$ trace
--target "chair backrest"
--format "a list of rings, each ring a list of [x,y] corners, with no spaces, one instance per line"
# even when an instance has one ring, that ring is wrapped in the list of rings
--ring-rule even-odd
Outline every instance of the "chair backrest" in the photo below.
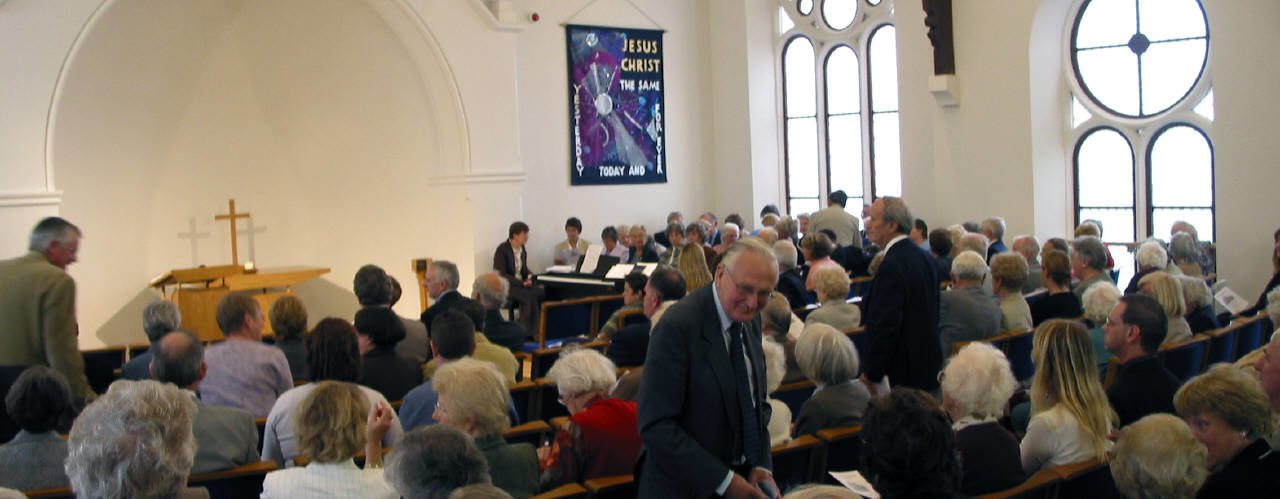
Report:
[[[509,387],[509,391],[514,405],[521,421],[529,421],[537,419],[541,419],[540,414],[540,400],[535,395],[537,391],[537,384],[531,380],[524,380],[514,384]]]
[[[874,278],[870,276],[862,276],[851,279],[850,286],[850,291],[847,298],[860,297],[866,296],[869,292],[872,282]]]
[[[822,472],[815,469],[816,459],[819,453],[824,447],[824,442],[812,435],[803,435],[788,442],[774,446],[772,450],[773,477],[780,490],[784,491],[798,485],[813,482],[816,473]]]
[[[261,418],[255,418],[255,424],[257,432],[258,442],[258,448],[261,449],[263,445],[264,436],[265,432],[265,428],[267,421],[267,417]]]
[[[597,499],[628,499],[636,497],[636,488],[633,475],[617,475],[619,476],[604,477],[587,480],[584,484],[586,489],[590,492],[591,496]]]
[[[569,414],[567,407],[559,402],[559,392],[557,387],[547,378],[539,378],[534,381],[538,385],[537,394],[539,399],[540,409],[539,418],[544,420],[560,416],[568,416]]]
[[[1056,467],[1052,468],[1062,479],[1058,492],[1061,497],[1086,497],[1092,499],[1110,499],[1123,497],[1116,486],[1108,464],[1097,459],[1091,459],[1086,461]]]
[[[1197,375],[1202,371],[1208,347],[1208,337],[1203,335],[1196,335],[1189,339],[1173,344],[1162,347],[1158,353],[1167,369],[1184,382]]]
[[[548,302],[544,302],[541,307],[538,335],[538,348],[546,348],[548,342],[574,336],[588,335],[594,332],[595,314],[599,300],[592,298],[585,298]]]
[[[576,499],[589,497],[589,491],[583,485],[576,483],[569,483],[531,497],[534,499]]]
[[[125,363],[129,347],[124,345],[81,351],[86,377],[91,387],[95,392],[104,393],[109,385],[117,379],[119,371]]]
[[[800,409],[803,405],[812,395],[817,385],[811,380],[806,379],[804,380],[780,385],[770,397],[786,404],[792,413],[793,420],[800,413]]]
[[[829,475],[829,471],[847,471],[862,468],[861,452],[863,444],[860,435],[862,428],[861,424],[851,426],[819,430],[816,436],[825,443],[825,456],[818,471],[823,477],[817,477],[830,484],[839,484]]]
[[[648,317],[644,315],[643,310],[629,310],[620,314],[621,323],[622,327],[640,323],[648,322]]]
[[[1261,346],[1264,337],[1263,324],[1266,313],[1259,313],[1253,317],[1240,320],[1241,324],[1237,334],[1237,344],[1234,358],[1237,360],[1245,355]]]
[[[193,475],[188,478],[188,487],[203,487],[207,488],[212,499],[254,497],[261,495],[263,482],[267,473],[278,469],[276,461],[271,460],[247,464],[226,470]]]
[[[72,499],[75,497],[70,487],[60,487],[56,488],[44,489],[21,491],[25,496],[32,499]]]
[[[598,310],[596,314],[596,322],[592,331],[593,333],[600,330],[604,324],[613,314],[624,306],[624,301],[620,295],[609,295],[611,296],[599,297],[598,306]]]
[[[1215,363],[1230,362],[1234,361],[1234,354],[1236,350],[1236,337],[1239,331],[1238,327],[1230,326],[1209,331],[1203,334],[1209,337],[1209,343],[1206,361],[1206,365],[1211,365]]]
[[[503,434],[503,439],[512,444],[521,443],[529,443],[535,447],[539,447],[542,443],[545,436],[551,432],[552,428],[545,421],[539,420],[534,420],[508,429]]]
[[[860,357],[860,365],[866,365],[865,357],[868,355],[869,341],[869,334],[867,334],[865,326],[859,326],[854,328],[843,330],[846,335],[853,343]]]
[[[1021,381],[1029,379],[1034,375],[1035,367],[1031,358],[1034,336],[1034,331],[1029,330],[1011,334],[1002,339],[1006,356],[1009,360],[1011,369],[1016,379]]]
[[[980,496],[979,499],[1052,499],[1058,497],[1058,488],[1062,481],[1061,475],[1053,469],[1042,469],[1017,486],[1006,490]]]

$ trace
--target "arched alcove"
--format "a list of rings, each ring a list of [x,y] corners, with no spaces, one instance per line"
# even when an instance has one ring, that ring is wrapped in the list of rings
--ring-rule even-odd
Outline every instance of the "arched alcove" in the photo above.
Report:
[[[336,293],[350,288],[350,275],[365,262],[383,265],[406,285],[405,316],[416,302],[408,260],[424,254],[470,260],[472,216],[465,190],[434,185],[433,179],[467,174],[469,144],[461,102],[447,62],[414,8],[398,1],[339,2],[226,0],[195,2],[140,2],[107,0],[90,19],[69,52],[52,99],[47,140],[47,165],[64,196],[61,213],[87,230],[80,263],[75,270],[82,298],[78,313],[84,335],[112,343],[141,335],[115,324],[136,324],[132,307],[150,277],[171,268],[231,263],[227,223],[212,220],[231,197],[254,218],[241,226],[240,257],[266,267],[300,264],[332,267],[325,284]],[[446,242],[429,221],[449,212],[451,238]]]

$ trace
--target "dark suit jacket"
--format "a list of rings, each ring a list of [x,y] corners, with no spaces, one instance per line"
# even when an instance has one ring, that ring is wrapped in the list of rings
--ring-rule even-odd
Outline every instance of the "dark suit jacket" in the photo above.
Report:
[[[650,323],[647,319],[637,323],[628,325],[615,332],[606,350],[606,356],[618,367],[640,366],[644,364],[649,343]]]
[[[1002,240],[997,240],[990,244],[987,251],[986,260],[989,261],[995,255],[1009,250]]]
[[[521,252],[524,259],[523,264],[520,268],[516,269],[516,258],[515,253],[509,242],[504,241],[497,246],[494,255],[493,269],[501,275],[509,280],[514,285],[522,285],[524,280],[530,276],[530,272],[527,263],[527,250],[522,247]]]
[[[359,384],[373,389],[381,393],[387,400],[392,402],[402,400],[407,393],[422,382],[422,372],[418,364],[395,354],[394,350],[378,347],[364,355]]]
[[[660,261],[661,255],[655,243],[651,239],[642,247],[642,251],[636,251],[633,247],[630,257],[629,263],[639,263],[643,262],[647,263],[651,262],[655,263]]]
[[[490,342],[514,351],[520,348],[528,336],[528,332],[520,325],[503,319],[498,309],[486,310],[483,334]]]
[[[1152,355],[1134,360],[1118,366],[1114,381],[1107,390],[1108,399],[1120,418],[1120,425],[1125,426],[1153,413],[1161,413],[1176,414],[1172,399],[1181,384],[1177,377],[1165,368],[1157,356]]]
[[[847,246],[840,246],[833,251],[831,258],[837,262],[855,277],[869,275],[868,269],[871,258],[868,257],[861,247],[849,245]]]
[[[742,433],[736,384],[748,381],[735,378],[719,321],[713,283],[694,292],[670,307],[651,335],[649,352],[640,389],[639,426],[645,446],[636,480],[640,497],[704,497],[712,495],[738,456],[734,454]],[[742,450],[756,466],[772,470],[768,424],[771,411],[765,393],[765,375],[759,319],[746,324],[744,347],[752,364],[755,409],[758,422],[759,448]]]
[[[939,307],[939,324],[938,329],[944,356],[950,356],[953,343],[961,341],[974,341],[997,335],[1000,331],[1003,314],[993,296],[980,285],[952,289],[940,294]]]
[[[943,356],[938,335],[939,307],[939,283],[935,265],[928,255],[905,238],[889,248],[876,274],[870,291],[863,303],[866,312],[864,322],[869,335],[869,352],[864,357],[864,372],[871,381],[878,382],[888,374],[891,386],[905,386],[930,391],[938,387],[937,374],[942,366]]]
[[[783,295],[788,300],[790,308],[798,308],[806,305],[810,303],[810,295],[805,286],[805,278],[801,274],[798,268],[794,268],[780,273],[778,282],[774,289]]]
[[[431,323],[434,319],[449,310],[471,301],[471,299],[464,296],[455,290],[451,290],[443,294],[426,310],[421,314],[420,318],[430,332]]]
[[[121,367],[121,379],[132,380],[146,380],[151,379],[150,370],[150,364],[153,354],[149,349],[146,352],[135,356]]]

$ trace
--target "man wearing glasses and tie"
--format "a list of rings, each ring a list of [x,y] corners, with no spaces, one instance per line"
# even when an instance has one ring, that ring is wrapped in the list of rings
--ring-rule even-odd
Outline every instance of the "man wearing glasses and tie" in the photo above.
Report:
[[[652,331],[639,400],[639,425],[645,446],[637,478],[639,497],[777,497],[777,489],[770,471],[772,467],[767,425],[771,412],[765,398],[765,370],[758,313],[768,302],[778,279],[778,264],[770,248],[754,239],[737,241],[728,250],[716,270],[713,284],[695,291],[671,307]]]

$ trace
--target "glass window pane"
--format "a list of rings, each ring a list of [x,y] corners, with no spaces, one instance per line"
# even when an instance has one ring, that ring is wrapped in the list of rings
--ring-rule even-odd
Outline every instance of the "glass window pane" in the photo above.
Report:
[[[1104,227],[1103,240],[1107,242],[1131,242],[1135,241],[1134,228],[1134,211],[1130,209],[1081,208],[1079,212],[1079,220],[1094,219],[1102,222]]]
[[[818,198],[791,198],[790,203],[790,213],[795,215],[802,214],[807,214],[815,212],[821,209]]]
[[[1075,98],[1073,94],[1071,99],[1072,119],[1072,127],[1078,127],[1092,117],[1091,113],[1080,103],[1079,99]]]
[[[877,197],[884,196],[902,196],[902,183],[899,134],[899,117],[897,112],[891,113],[873,113],[873,141],[875,189],[874,193]]]
[[[807,15],[811,13],[813,9],[813,0],[798,0],[797,7],[798,11],[803,15]]]
[[[1214,98],[1213,91],[1211,88],[1201,101],[1194,109],[1195,113],[1211,121],[1214,119]]]
[[[858,63],[856,54],[850,46],[842,45],[833,50],[827,58],[826,71],[827,113],[832,114],[857,113],[860,109],[860,88]]]
[[[873,6],[878,5],[881,3],[881,0],[868,0],[868,3]]]
[[[1213,241],[1214,218],[1212,209],[1157,209],[1152,210],[1152,224],[1154,236],[1168,241],[1171,237],[1170,231],[1174,222],[1181,221],[1190,223],[1196,230],[1198,237],[1201,241]]]
[[[1086,136],[1079,147],[1076,159],[1077,172],[1076,186],[1079,206],[1084,207],[1111,206],[1132,207],[1134,202],[1133,183],[1134,168],[1132,148],[1126,138],[1116,131],[1109,129],[1097,129]]]
[[[1094,0],[1085,5],[1075,36],[1075,48],[1087,48],[1103,46],[1124,45],[1137,31],[1137,20],[1134,0]]]
[[[1138,99],[1138,57],[1126,47],[1079,51],[1076,55],[1080,81],[1089,93],[1102,105],[1115,112],[1130,116],[1137,116],[1139,112]]]
[[[1165,40],[1183,38],[1204,37],[1208,33],[1203,10],[1197,0],[1142,0],[1138,3],[1141,32],[1154,42]]]
[[[791,19],[785,8],[779,6],[778,13],[778,34],[784,34],[794,27],[794,23]]]
[[[824,0],[822,10],[823,17],[830,28],[837,30],[841,30],[847,28],[853,21],[855,17],[857,9],[857,4],[856,0]]]
[[[789,192],[791,196],[819,196],[819,174],[817,132],[817,118],[809,118],[792,118],[787,120],[787,164]]]
[[[896,38],[896,29],[891,25],[884,25],[876,30],[871,37],[870,46],[868,57],[872,97],[872,110],[876,112],[885,111],[897,111],[898,105]]]
[[[843,189],[851,197],[861,195],[863,191],[862,160],[862,131],[861,116],[857,113],[837,116],[831,116],[828,121],[828,141],[830,180],[829,190]]]
[[[815,82],[816,77],[813,45],[806,37],[796,37],[789,42],[784,50],[784,79],[786,91],[786,117],[816,116]]]
[[[1183,98],[1191,89],[1199,77],[1207,54],[1207,41],[1203,39],[1174,42],[1153,43],[1142,57],[1142,115],[1157,114],[1171,107]]]
[[[1208,143],[1203,135],[1190,126],[1176,126],[1167,129],[1156,136],[1151,152],[1151,197],[1153,206],[1210,207],[1213,203],[1212,154]]]
[[[850,195],[846,202],[846,206],[844,211],[851,214],[860,219],[862,219],[862,211],[863,207],[866,202],[864,197],[860,196],[855,197]],[[865,228],[865,223],[861,223],[860,226]]]
[[[1111,253],[1115,264],[1113,268],[1118,274],[1116,282],[1125,285],[1131,281],[1135,273],[1136,255],[1130,252],[1126,246],[1121,244],[1107,245]]]

